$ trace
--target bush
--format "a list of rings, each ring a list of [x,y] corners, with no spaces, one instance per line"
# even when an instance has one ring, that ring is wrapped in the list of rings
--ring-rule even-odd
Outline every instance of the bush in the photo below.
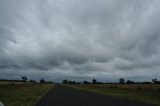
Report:
[[[138,86],[140,87],[137,87],[137,90],[142,90],[142,87]]]
[[[42,79],[41,78],[40,83],[45,83],[45,81],[46,80]]]
[[[61,82],[64,84],[68,84],[68,80],[66,79]]]

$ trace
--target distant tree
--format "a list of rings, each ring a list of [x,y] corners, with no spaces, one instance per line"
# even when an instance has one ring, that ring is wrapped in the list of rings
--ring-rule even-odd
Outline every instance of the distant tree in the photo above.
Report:
[[[69,84],[76,84],[76,81],[68,81]]]
[[[77,84],[77,82],[76,81],[72,81],[72,84]]]
[[[22,81],[25,82],[26,82],[28,78],[25,76],[21,76]]]
[[[36,83],[36,81],[34,80],[29,80],[30,83]]]
[[[87,81],[83,81],[83,84],[89,84],[91,83]]]
[[[72,81],[68,81],[68,84],[72,84]]]
[[[127,80],[127,82],[125,83],[130,84],[135,84],[135,82],[133,81]]]
[[[120,84],[124,84],[125,83],[125,79],[121,78],[120,77],[119,82]]]
[[[41,78],[40,83],[45,83],[45,81],[46,80],[42,79]]]
[[[75,82],[75,84],[82,84],[82,82]]]
[[[92,84],[96,84],[97,82],[96,78],[95,80],[94,78],[92,81]]]
[[[142,84],[153,84],[150,82],[144,81],[146,82],[142,82]]]
[[[152,78],[152,82],[155,84],[160,84],[160,81],[157,80],[157,78],[153,79]]]
[[[155,79],[152,79],[153,84],[154,83],[158,82],[157,81],[156,77]]]
[[[97,84],[105,84],[102,82],[97,82]]]
[[[68,80],[66,79],[61,82],[64,84],[68,84]]]

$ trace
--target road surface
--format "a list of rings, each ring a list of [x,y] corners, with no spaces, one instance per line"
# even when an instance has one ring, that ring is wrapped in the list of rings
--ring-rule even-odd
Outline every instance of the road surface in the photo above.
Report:
[[[114,97],[98,94],[85,91],[77,90],[75,89],[62,86],[56,86],[50,91],[38,102],[36,106],[154,106],[156,105],[152,105],[139,102],[132,101],[121,99]]]

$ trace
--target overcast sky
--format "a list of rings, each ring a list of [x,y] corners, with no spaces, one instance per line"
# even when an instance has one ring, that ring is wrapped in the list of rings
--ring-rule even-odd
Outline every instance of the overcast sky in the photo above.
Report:
[[[61,80],[66,78],[68,79],[79,80],[96,78],[102,81],[115,81],[120,78],[123,78],[135,80],[150,80],[153,78],[160,78],[160,0],[0,0],[0,79],[20,79],[21,75],[25,75],[32,79],[39,79],[43,78],[49,80]]]

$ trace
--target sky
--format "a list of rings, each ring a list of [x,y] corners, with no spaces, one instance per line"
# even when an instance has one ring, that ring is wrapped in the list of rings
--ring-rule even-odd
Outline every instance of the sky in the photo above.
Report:
[[[20,79],[23,74],[30,79],[38,80],[42,78],[48,80],[59,81],[64,79],[77,80],[88,80],[95,78],[100,81],[116,81],[120,78],[123,78],[138,81],[151,81],[152,78],[160,78],[160,10],[160,0],[0,0],[0,79]]]

